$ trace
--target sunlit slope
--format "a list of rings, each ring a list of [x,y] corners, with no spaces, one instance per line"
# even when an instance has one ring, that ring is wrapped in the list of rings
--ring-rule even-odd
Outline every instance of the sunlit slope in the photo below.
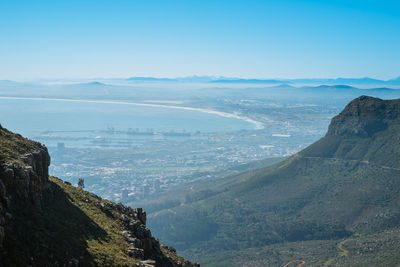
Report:
[[[369,97],[360,97],[348,104],[344,111],[333,119],[326,136],[306,149],[286,160],[271,167],[247,173],[231,178],[231,182],[215,186],[211,181],[207,185],[212,193],[197,201],[169,209],[160,211],[152,215],[149,223],[161,239],[172,244],[189,256],[201,261],[196,255],[203,254],[204,262],[210,262],[205,251],[210,252],[213,257],[234,251],[293,242],[320,240],[339,240],[348,238],[357,234],[368,235],[399,228],[400,218],[400,100],[386,101]],[[188,198],[197,192],[187,192]]]

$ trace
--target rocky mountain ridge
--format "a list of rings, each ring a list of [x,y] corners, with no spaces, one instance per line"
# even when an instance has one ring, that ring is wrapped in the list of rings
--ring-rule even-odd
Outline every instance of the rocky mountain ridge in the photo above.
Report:
[[[370,137],[374,134],[387,128],[388,124],[399,123],[400,119],[400,106],[398,100],[384,100],[377,98],[366,96],[362,96],[355,99],[349,103],[341,113],[333,118],[329,127],[327,134],[327,136],[339,135],[346,136]]]
[[[341,113],[333,118],[326,135],[322,138],[302,151],[298,153],[299,156],[308,157],[337,158],[348,160],[355,160],[366,163],[374,164],[377,166],[388,168],[400,168],[400,99],[390,100],[384,100],[377,98],[366,96],[362,96],[355,99],[348,104]]]
[[[156,234],[180,250],[183,255],[199,261],[205,266],[225,265],[230,266],[284,266],[294,260],[303,260],[307,266],[397,266],[400,261],[398,234],[400,230],[400,179],[400,100],[385,100],[362,96],[351,101],[341,113],[333,119],[326,135],[300,152],[272,166],[245,172],[236,176],[191,184],[183,197],[164,199],[176,205],[167,209],[158,209],[149,216],[149,225]],[[344,257],[342,251],[348,251]],[[171,229],[182,229],[177,232]]]
[[[49,177],[48,168],[50,164],[50,158],[46,148],[40,144],[29,140],[8,131],[0,126],[1,161],[0,170],[0,266],[115,266],[199,266],[176,255],[175,249],[161,244],[158,239],[154,238],[146,225],[146,214],[141,208],[133,209],[126,206],[108,201],[53,177]]]

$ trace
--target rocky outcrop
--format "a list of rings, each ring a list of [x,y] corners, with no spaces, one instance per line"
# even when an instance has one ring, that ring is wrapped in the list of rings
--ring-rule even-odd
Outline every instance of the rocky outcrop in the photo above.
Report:
[[[163,245],[151,235],[151,231],[146,226],[146,213],[140,208],[134,209],[102,199],[95,195],[73,186],[54,177],[49,177],[50,158],[46,147],[36,142],[24,138],[5,129],[0,126],[0,266],[127,266],[190,267],[199,265],[188,261],[177,255],[174,249]],[[97,251],[88,252],[86,239],[91,238],[102,240],[101,245],[108,254],[103,254]],[[115,222],[112,229],[113,233],[118,233],[118,238],[114,239],[112,245],[104,246],[109,240],[109,232],[105,231],[99,224],[108,229],[109,225],[106,221]],[[112,259],[116,257],[131,260],[129,264],[115,263]],[[106,249],[111,248],[120,250],[112,253]],[[97,210],[89,215],[84,212],[88,210]],[[71,230],[73,236],[69,233],[64,233],[65,229]],[[61,239],[69,239],[65,243]],[[61,248],[54,252],[55,247]],[[37,236],[43,237],[38,241]],[[54,239],[57,235],[58,240]]]
[[[376,133],[386,129],[390,123],[397,123],[400,117],[400,102],[397,100],[386,101],[381,99],[367,96],[362,96],[350,102],[340,114],[333,118],[328,130],[327,135],[328,136],[338,135],[345,136],[370,137]]]
[[[0,248],[1,250],[5,234],[4,227],[8,220],[12,218],[9,208],[13,201],[19,201],[30,202],[40,209],[42,205],[44,196],[42,195],[49,189],[48,178],[48,168],[50,164],[50,158],[46,147],[42,146],[38,146],[34,151],[21,155],[20,159],[9,163],[4,163],[0,167]]]
[[[129,248],[126,252],[129,256],[138,259],[142,261],[143,266],[167,266],[190,267],[196,267],[200,266],[199,264],[190,262],[178,256],[177,255],[175,249],[161,244],[158,239],[154,238],[151,234],[151,232],[146,226],[146,213],[141,208],[133,209],[120,204],[99,201],[97,205],[104,213],[112,215],[112,211],[116,211],[120,216],[119,220],[121,220],[125,228],[121,233],[129,244]]]

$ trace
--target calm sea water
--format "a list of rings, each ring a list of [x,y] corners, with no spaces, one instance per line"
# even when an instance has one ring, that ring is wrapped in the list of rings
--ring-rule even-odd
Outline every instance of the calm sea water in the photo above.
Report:
[[[222,117],[217,115],[193,111],[155,107],[149,107],[126,105],[98,103],[87,103],[54,101],[32,100],[0,99],[0,122],[2,126],[19,133],[29,138],[35,139],[49,146],[56,145],[60,142],[64,142],[70,146],[85,146],[97,144],[102,142],[106,145],[106,139],[120,139],[121,143],[128,139],[135,143],[139,143],[150,138],[157,139],[161,136],[135,136],[125,134],[130,129],[137,129],[141,132],[151,131],[156,132],[181,132],[194,133],[198,131],[203,132],[224,132],[253,129],[254,125],[248,122],[239,119]],[[122,132],[118,133],[106,132],[107,128]]]

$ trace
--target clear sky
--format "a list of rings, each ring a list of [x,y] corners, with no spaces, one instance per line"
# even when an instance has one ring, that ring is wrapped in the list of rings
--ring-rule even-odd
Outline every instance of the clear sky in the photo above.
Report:
[[[291,0],[262,1],[252,0],[237,1],[233,0],[187,0],[183,1],[123,0],[46,0],[0,0],[0,79],[77,78],[148,76],[167,77],[198,75],[208,75],[255,78],[346,77],[360,77],[369,76],[382,79],[394,78],[400,75],[400,1],[336,0]]]

